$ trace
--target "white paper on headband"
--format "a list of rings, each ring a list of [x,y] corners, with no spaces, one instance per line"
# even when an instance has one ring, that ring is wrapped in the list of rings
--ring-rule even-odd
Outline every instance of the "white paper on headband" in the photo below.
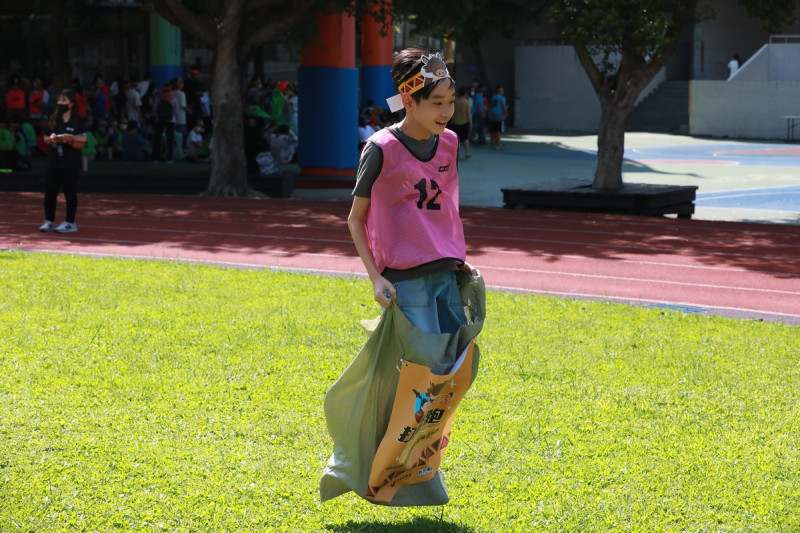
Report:
[[[402,96],[401,94],[396,94],[386,100],[390,110],[393,113],[397,112],[403,109]]]

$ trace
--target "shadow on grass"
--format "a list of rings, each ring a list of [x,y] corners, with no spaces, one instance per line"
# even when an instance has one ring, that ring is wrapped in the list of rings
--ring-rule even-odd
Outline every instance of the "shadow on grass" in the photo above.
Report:
[[[342,524],[331,524],[325,527],[327,530],[333,533],[418,533],[422,532],[429,533],[474,533],[477,531],[470,527],[435,518],[425,517],[417,517],[412,520],[397,524],[387,524],[383,522],[375,521],[360,522],[351,520]]]

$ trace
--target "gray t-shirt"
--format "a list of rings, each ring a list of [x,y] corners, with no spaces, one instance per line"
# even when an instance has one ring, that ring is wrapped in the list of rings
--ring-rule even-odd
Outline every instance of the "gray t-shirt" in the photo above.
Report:
[[[371,188],[381,171],[383,162],[383,152],[375,143],[367,142],[361,154],[357,171],[357,180],[352,195],[367,198],[371,197]],[[428,139],[422,140],[414,139],[399,129],[399,124],[394,124],[388,127],[408,149],[414,156],[423,161],[428,160],[433,156],[438,143],[438,136],[432,134]]]

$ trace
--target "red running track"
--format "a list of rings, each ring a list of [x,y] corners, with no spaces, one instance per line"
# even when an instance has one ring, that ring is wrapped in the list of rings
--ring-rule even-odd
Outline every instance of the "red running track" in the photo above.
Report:
[[[654,305],[674,306],[684,311],[766,319],[800,325],[800,226],[634,217],[581,213],[508,210],[464,207],[462,213],[470,262],[480,269],[489,288]],[[329,201],[269,200],[139,195],[81,195],[78,219],[79,233],[62,235],[37,232],[42,219],[41,193],[0,193],[0,248],[18,250],[180,260],[249,267],[305,270],[334,275],[364,275],[364,270],[352,244],[346,224],[348,203]],[[59,214],[63,216],[63,198],[59,198]]]

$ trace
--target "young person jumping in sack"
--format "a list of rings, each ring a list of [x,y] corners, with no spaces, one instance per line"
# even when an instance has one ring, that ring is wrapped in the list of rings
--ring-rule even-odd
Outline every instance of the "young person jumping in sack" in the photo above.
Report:
[[[325,398],[326,425],[335,447],[319,482],[321,502],[352,491],[373,503],[396,506],[442,505],[450,501],[440,464],[450,440],[450,427],[459,402],[477,375],[480,355],[475,340],[482,327],[485,310],[485,289],[482,278],[466,261],[466,246],[459,212],[458,137],[446,127],[454,112],[455,84],[441,55],[414,48],[401,51],[394,60],[391,78],[400,93],[387,100],[393,113],[405,109],[405,117],[399,124],[384,128],[370,136],[362,152],[348,225],[356,247],[372,283],[374,299],[385,309],[361,351],[328,391]]]

